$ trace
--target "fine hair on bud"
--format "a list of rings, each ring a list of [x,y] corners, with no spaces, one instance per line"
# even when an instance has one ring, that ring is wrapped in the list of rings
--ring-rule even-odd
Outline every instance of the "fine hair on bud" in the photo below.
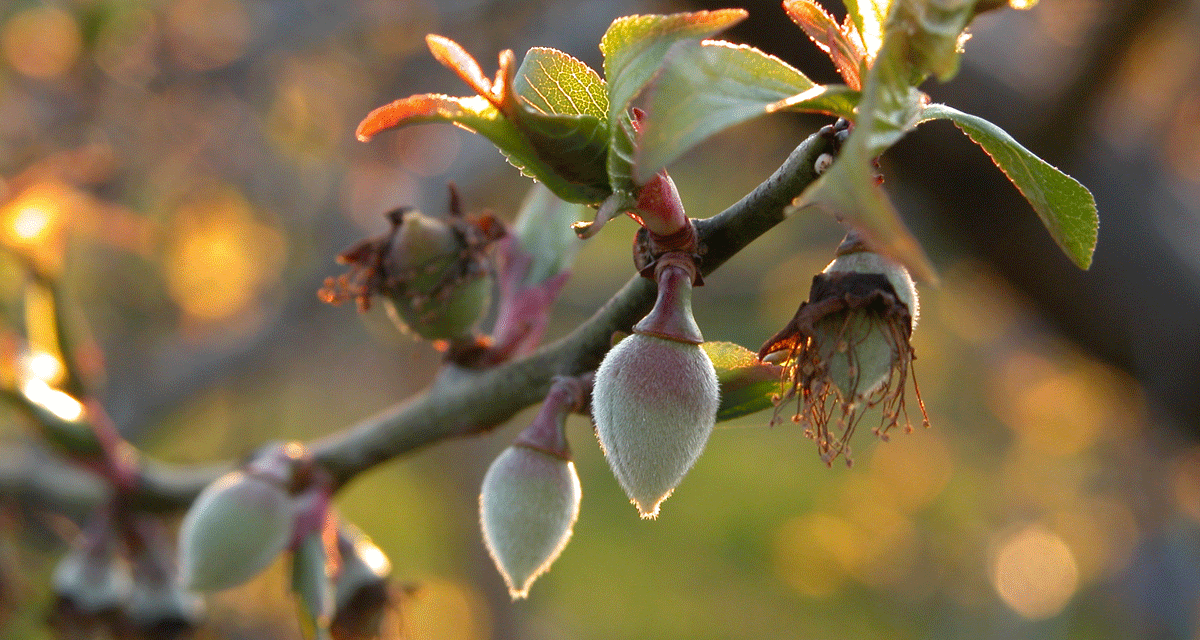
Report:
[[[507,584],[511,597],[515,600],[527,597],[529,588],[538,576],[546,572],[565,547],[570,538],[578,514],[581,497],[581,486],[572,461],[526,446],[516,444],[503,451],[490,466],[483,480],[480,501],[481,525],[485,544]]]
[[[634,333],[615,345],[602,361],[595,378],[592,409],[598,438],[613,473],[643,518],[657,518],[660,505],[672,492],[701,454],[713,429],[719,402],[718,380],[712,361],[699,345]]]
[[[188,590],[211,592],[238,586],[263,571],[287,546],[292,536],[295,517],[293,500],[284,487],[272,480],[242,471],[233,471],[223,476],[204,489],[189,509],[182,522],[179,535],[180,584]]]

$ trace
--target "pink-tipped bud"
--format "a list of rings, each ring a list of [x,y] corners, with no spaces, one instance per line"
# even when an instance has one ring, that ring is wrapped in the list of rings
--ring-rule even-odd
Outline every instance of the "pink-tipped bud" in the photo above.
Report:
[[[506,582],[513,600],[525,598],[531,585],[537,577],[546,572],[568,543],[579,512],[581,486],[573,464],[569,460],[519,444],[506,448],[492,464],[484,477],[480,498],[481,522],[485,544]]]
[[[718,380],[711,360],[698,345],[635,333],[621,341],[609,351],[597,372],[592,405],[598,438],[615,476],[644,519],[657,517],[661,502],[667,498],[700,456],[713,429],[719,402]]]

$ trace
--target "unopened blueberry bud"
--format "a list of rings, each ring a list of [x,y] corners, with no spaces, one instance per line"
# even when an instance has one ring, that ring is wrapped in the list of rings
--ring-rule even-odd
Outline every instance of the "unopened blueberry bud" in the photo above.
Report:
[[[295,515],[293,501],[283,485],[259,475],[235,470],[223,476],[203,490],[184,517],[179,534],[180,566],[180,582],[184,588],[196,591],[216,591],[240,585],[264,570],[287,546],[292,536]]]
[[[606,356],[597,372],[593,394],[593,411],[598,437],[614,475],[644,518],[656,518],[661,502],[669,496],[701,454],[714,426],[719,402],[718,380],[711,360],[700,346],[647,335],[633,334],[615,345]]]
[[[489,468],[484,478],[480,498],[481,522],[485,544],[507,584],[513,600],[525,598],[533,581],[548,569],[567,544],[579,512],[581,486],[572,462],[561,457],[517,443],[503,451]]]

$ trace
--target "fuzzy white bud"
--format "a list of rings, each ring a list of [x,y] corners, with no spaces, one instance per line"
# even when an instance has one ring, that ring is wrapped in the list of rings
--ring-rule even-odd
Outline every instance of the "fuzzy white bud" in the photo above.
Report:
[[[700,456],[713,429],[719,402],[718,380],[711,360],[699,346],[635,333],[611,348],[598,369],[594,385],[592,408],[600,443],[615,476],[644,519],[657,517],[661,502],[667,498]]]

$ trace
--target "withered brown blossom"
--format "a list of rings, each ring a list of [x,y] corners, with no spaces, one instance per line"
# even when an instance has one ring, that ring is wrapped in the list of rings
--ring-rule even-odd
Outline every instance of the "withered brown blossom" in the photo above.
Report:
[[[759,349],[759,359],[782,364],[781,393],[775,397],[776,408],[771,424],[779,423],[781,410],[794,399],[796,409],[791,421],[805,425],[805,435],[816,441],[822,460],[829,464],[841,455],[851,464],[849,441],[867,409],[878,408],[883,415],[874,433],[886,441],[888,431],[901,425],[907,432],[912,430],[907,410],[905,392],[915,356],[910,340],[916,307],[915,289],[903,268],[867,250],[860,240],[851,236],[839,249],[839,258],[813,279],[808,301],[802,303],[791,321]],[[928,425],[928,419],[914,375],[913,384],[924,427]],[[907,290],[899,294],[896,284]]]

